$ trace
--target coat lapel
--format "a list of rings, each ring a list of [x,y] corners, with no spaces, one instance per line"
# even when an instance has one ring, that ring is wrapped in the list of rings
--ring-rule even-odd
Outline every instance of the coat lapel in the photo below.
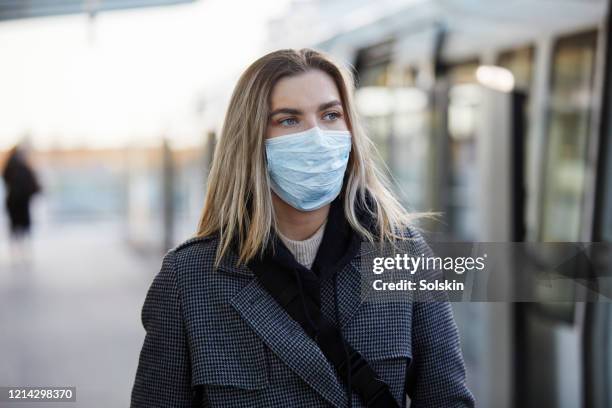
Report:
[[[240,316],[265,343],[286,365],[332,405],[342,407],[348,405],[344,387],[338,380],[334,368],[324,355],[317,344],[308,336],[299,323],[292,319],[266,290],[247,266],[236,267],[233,263],[238,257],[231,253],[230,257],[222,261],[219,269],[225,273],[254,278],[230,299],[230,303]],[[368,299],[368,295],[371,291],[360,292],[363,277],[360,272],[360,258],[371,251],[366,244],[360,248],[359,256],[354,259],[339,273],[337,279],[340,320],[342,328],[357,314],[361,307]]]
[[[332,366],[328,361],[318,346],[305,332],[300,325],[289,316],[286,312],[262,286],[257,279],[254,279],[231,299],[231,304],[254,331],[279,358],[311,387],[334,406],[341,407],[347,405],[347,400],[343,387],[339,382]]]
[[[237,256],[234,251],[230,251],[230,256],[221,261],[220,269],[227,273],[253,277],[251,281],[232,297],[230,302],[232,306],[262,340],[286,365],[332,405],[338,407],[346,406],[348,402],[344,387],[338,380],[335,369],[325,356],[317,344],[305,331],[299,323],[292,318],[257,279],[252,269],[245,265],[236,267]],[[337,270],[338,300],[340,324],[344,326],[355,316],[372,291],[362,291],[365,270],[360,272],[360,259],[371,251],[370,245],[358,244],[357,249],[350,253],[348,248],[343,256],[349,257],[341,270]],[[349,235],[348,224],[344,219],[342,203],[340,198],[333,203],[328,221],[334,224],[330,232],[325,232],[314,266],[321,268],[321,277],[324,281],[334,273],[327,274],[332,268],[331,262],[338,259],[342,254],[335,253],[333,248],[338,246],[342,240],[348,246]]]

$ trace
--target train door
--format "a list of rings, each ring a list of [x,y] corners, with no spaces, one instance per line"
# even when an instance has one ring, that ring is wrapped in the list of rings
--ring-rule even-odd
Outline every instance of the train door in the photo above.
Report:
[[[491,198],[511,200],[511,174],[501,163],[510,163],[511,159],[507,154],[512,144],[510,125],[514,115],[511,95],[489,90],[478,83],[476,75],[479,64],[477,60],[468,60],[445,67],[444,75],[438,78],[431,94],[432,120],[430,154],[432,182],[435,192],[432,203],[433,211],[441,211],[443,215],[442,221],[428,226],[428,230],[433,231],[431,238],[442,241],[511,240],[510,236],[499,234],[500,230],[510,231],[510,213],[503,217],[501,208],[490,203]],[[509,336],[512,317],[507,304],[467,302],[453,302],[453,310],[460,333],[469,386],[481,406],[509,407],[511,374],[510,368],[511,350]],[[486,192],[487,184],[492,184],[499,192]],[[493,209],[500,214],[492,227],[488,222],[496,219]],[[497,176],[498,180],[486,179],[483,175]]]
[[[590,31],[557,39],[553,47],[551,64],[548,113],[544,144],[540,182],[541,203],[538,220],[538,240],[545,242],[581,242],[581,234],[584,197],[586,192],[586,170],[589,164],[588,149],[591,133],[590,127],[593,101],[593,82],[597,33]],[[516,336],[522,347],[516,351],[521,371],[517,376],[516,393],[522,395],[519,406],[532,407],[548,406],[561,407],[580,407],[583,398],[582,389],[580,334],[580,309],[575,302],[550,302],[543,298],[539,301],[518,305],[519,321]]]
[[[584,381],[584,406],[598,408],[612,408],[612,302],[609,298],[602,302],[596,303],[586,303],[583,327],[582,346]],[[606,29],[603,88],[600,126],[599,135],[597,168],[595,184],[595,194],[592,241],[602,243],[609,248],[612,244],[612,74],[612,28],[610,21],[611,10],[608,10],[608,22]],[[594,262],[600,288],[607,293],[612,293],[612,269],[609,258],[604,256],[600,262]]]
[[[471,229],[464,239],[476,242],[510,242],[522,239],[524,232],[524,148],[525,140],[524,107],[525,94],[521,92],[503,92],[478,84],[468,84],[459,88],[469,110],[463,114],[464,118],[449,119],[449,122],[471,120],[471,140],[468,146],[459,146],[470,153],[469,167],[472,173],[459,173],[456,177],[470,177],[462,182],[470,201],[463,201],[467,208],[457,214],[466,217],[470,214]],[[470,384],[481,406],[511,407],[512,396],[514,344],[513,340],[514,310],[511,302],[473,302],[467,301],[453,304],[456,318],[462,331],[463,345]],[[509,261],[498,267],[494,280],[491,296],[508,299],[512,296],[513,276]],[[453,114],[451,110],[453,95],[450,96],[449,115]],[[457,227],[461,228],[461,224],[455,223]]]

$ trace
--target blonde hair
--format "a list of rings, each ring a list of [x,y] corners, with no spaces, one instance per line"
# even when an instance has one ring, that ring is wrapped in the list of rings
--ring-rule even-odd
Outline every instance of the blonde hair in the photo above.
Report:
[[[271,95],[273,88],[279,79],[317,69],[326,73],[334,80],[340,95],[348,128],[352,135],[352,148],[347,167],[348,177],[343,191],[345,217],[353,228],[371,242],[375,242],[376,238],[359,220],[355,211],[355,204],[359,203],[372,217],[377,228],[378,242],[395,242],[414,217],[405,210],[391,192],[386,179],[373,160],[374,146],[360,125],[353,103],[354,81],[352,73],[332,60],[327,54],[316,50],[306,48],[301,50],[285,49],[272,52],[259,58],[244,71],[233,91],[216,148],[209,176],[207,192],[196,235],[202,237],[218,233],[219,239],[215,262],[217,266],[230,247],[233,239],[237,239],[239,251],[238,264],[247,262],[263,251],[270,237],[271,227],[276,225],[269,181],[266,166],[264,141],[267,129]],[[369,206],[366,201],[366,191],[372,199]]]

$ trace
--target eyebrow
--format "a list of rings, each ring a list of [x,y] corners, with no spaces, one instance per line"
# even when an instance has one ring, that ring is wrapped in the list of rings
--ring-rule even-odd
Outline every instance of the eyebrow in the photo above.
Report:
[[[277,114],[281,113],[299,115],[303,113],[302,111],[297,109],[291,108],[280,108],[270,112],[269,117],[271,117]],[[333,100],[322,104],[318,106],[318,111],[322,111],[329,108],[334,106],[341,105],[341,102],[338,100]]]

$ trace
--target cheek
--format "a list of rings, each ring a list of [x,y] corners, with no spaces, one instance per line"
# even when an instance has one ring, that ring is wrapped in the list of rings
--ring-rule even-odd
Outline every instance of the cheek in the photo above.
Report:
[[[349,130],[348,125],[344,117],[344,116],[340,118],[339,117],[336,121],[330,122],[324,122],[328,128],[335,130]]]
[[[279,127],[271,125],[268,125],[265,135],[265,139],[269,139],[274,137],[279,136],[283,134],[281,129]]]
[[[271,127],[267,130],[266,135],[266,139],[274,138],[275,137],[284,135],[289,133],[291,132],[286,129],[285,129],[277,127]]]
[[[281,136],[299,131],[299,126],[295,126],[289,127],[280,125],[272,121],[267,125],[265,135],[265,139],[275,138],[273,137]]]

